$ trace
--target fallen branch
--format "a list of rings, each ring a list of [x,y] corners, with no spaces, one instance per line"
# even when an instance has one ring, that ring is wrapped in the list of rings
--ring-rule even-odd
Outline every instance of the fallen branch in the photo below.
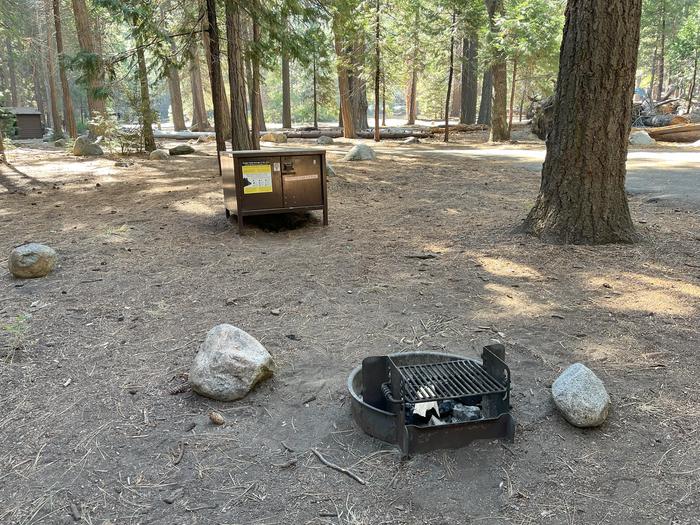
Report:
[[[322,463],[330,468],[342,473],[350,477],[362,485],[366,485],[366,481],[361,478],[352,472],[333,463],[329,461],[316,449],[311,449],[312,451],[318,458]]]

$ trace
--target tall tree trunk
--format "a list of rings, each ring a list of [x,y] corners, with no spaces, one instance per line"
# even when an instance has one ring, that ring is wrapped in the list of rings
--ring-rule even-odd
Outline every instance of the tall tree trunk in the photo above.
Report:
[[[135,16],[133,21],[136,37],[138,72],[138,77],[140,88],[140,110],[143,128],[144,146],[145,151],[149,152],[156,149],[155,141],[152,128],[153,122],[153,112],[151,107],[148,80],[148,75],[145,58],[144,48],[142,39],[138,30],[138,21]]]
[[[525,223],[526,231],[552,242],[597,244],[619,242],[632,242],[636,239],[625,192],[625,167],[631,121],[632,100],[639,39],[642,0],[569,0],[566,11],[566,20],[560,54],[560,66],[554,104],[553,126],[547,140],[547,150],[539,196]]]
[[[697,49],[694,58],[693,73],[692,78],[688,93],[687,106],[686,114],[690,114],[692,109],[693,97],[696,86],[697,76],[698,60],[699,58]]]
[[[53,139],[59,139],[63,137],[63,129],[62,122],[60,117],[56,84],[55,60],[52,24],[51,7],[51,0],[45,0],[44,6],[46,18],[46,45],[47,53],[46,60],[48,72],[47,77],[49,88],[49,97],[51,110],[53,133]]]
[[[386,76],[384,71],[382,77],[382,126],[386,128],[386,118],[387,114],[386,109]]]
[[[227,41],[227,52],[231,115],[231,138],[233,151],[251,149],[251,138],[247,118],[244,63],[242,53],[241,20],[238,4],[235,0],[225,0]]]
[[[381,138],[380,133],[380,116],[379,112],[380,92],[380,85],[381,71],[380,67],[381,63],[380,46],[380,0],[376,0],[375,9],[375,63],[374,86],[374,142],[380,142]]]
[[[72,0],[73,12],[75,20],[76,30],[81,51],[94,56],[96,60],[93,68],[85,73],[88,79],[87,99],[90,117],[94,118],[99,114],[105,114],[105,102],[103,97],[98,92],[104,88],[102,82],[103,74],[100,56],[98,55],[93,34],[93,30],[85,0]]]
[[[60,0],[53,0],[53,16],[55,28],[56,47],[59,59],[59,70],[62,93],[64,119],[67,132],[72,139],[78,137],[77,127],[74,114],[71,94],[66,71],[64,52],[63,47],[62,26],[60,14]]]
[[[509,134],[511,133],[513,120],[514,104],[516,85],[517,59],[517,57],[513,57],[513,65],[511,85],[511,92],[509,104],[509,113],[508,130]]]
[[[313,127],[317,129],[318,127],[318,102],[317,85],[318,81],[317,62],[316,55],[314,51],[313,60]]]
[[[491,70],[493,78],[493,105],[492,109],[490,134],[489,141],[496,142],[506,141],[510,139],[510,133],[508,129],[507,110],[507,70],[505,53],[502,49],[495,47],[494,42],[498,35],[499,30],[498,23],[496,16],[502,16],[504,9],[504,0],[485,0],[488,13],[490,33],[489,34],[494,55],[491,66]]]
[[[354,129],[359,130],[368,129],[368,111],[367,88],[366,82],[362,74],[362,70],[364,63],[363,58],[367,51],[364,40],[364,36],[354,35],[354,41],[351,47],[348,51],[348,58],[350,59],[351,67],[349,79],[350,85],[350,95],[352,116],[354,123]]]
[[[662,3],[661,23],[660,46],[659,52],[658,81],[658,98],[663,97],[664,92],[665,60],[665,44],[666,22],[666,3],[665,0]]]
[[[261,100],[260,95],[260,72],[259,59],[256,55],[251,58],[251,74],[252,78],[250,98],[251,100],[251,139],[252,148],[257,150],[260,149],[260,133],[261,129],[260,122],[260,118],[261,114],[260,105]],[[257,46],[260,39],[260,34],[259,25],[253,16],[252,23],[253,43]]]
[[[333,21],[334,45],[337,58],[336,63],[339,91],[341,119],[340,125],[343,127],[343,136],[346,138],[356,138],[356,133],[352,117],[349,76],[348,67],[346,62],[347,58],[344,51],[341,34],[342,29],[339,26],[339,21],[335,18]]]
[[[417,85],[418,75],[417,68],[413,67],[411,71],[411,75],[407,91],[406,103],[407,119],[407,125],[414,125],[417,118]]]
[[[473,124],[476,119],[476,110],[478,91],[478,63],[477,59],[478,43],[478,37],[474,32],[463,39],[462,73],[461,80],[461,92],[460,123],[465,124]]]
[[[45,125],[48,119],[46,117],[46,107],[41,87],[40,76],[40,65],[37,59],[38,55],[35,54],[32,61],[32,76],[34,93],[34,97],[37,104],[37,108],[42,116],[42,121]]]
[[[491,70],[487,68],[484,72],[483,76],[480,103],[477,123],[482,124],[491,124],[492,102],[493,79]]]
[[[198,47],[197,42],[193,42],[192,47],[192,54],[189,71],[192,94],[193,115],[190,129],[194,131],[205,131],[211,128],[208,118],[206,108],[202,81]]]
[[[456,23],[456,11],[453,11],[450,43],[449,64],[449,68],[447,88],[447,92],[445,102],[445,110],[444,114],[445,118],[445,125],[444,142],[449,142],[449,128],[450,108],[452,84],[454,73],[454,47]]]
[[[291,103],[290,69],[289,58],[287,54],[283,50],[282,61],[282,94],[283,98],[282,121],[282,127],[286,129],[292,128]]]
[[[183,107],[179,71],[174,65],[168,68],[168,86],[170,95],[173,123],[175,131],[181,131],[186,129]]]
[[[655,45],[652,59],[651,70],[651,77],[648,97],[652,103],[655,99],[654,95],[655,83],[655,78],[657,66],[658,44],[658,36],[655,43]]]
[[[203,32],[210,79],[212,101],[213,109],[217,151],[226,151],[226,139],[230,134],[231,129],[230,114],[228,107],[223,106],[226,98],[223,82],[220,61],[219,32],[217,23],[216,6],[216,0],[206,0],[206,21],[203,25]]]
[[[20,105],[17,83],[17,77],[13,47],[11,39],[8,34],[6,37],[6,53],[10,85],[11,106],[16,107]]]

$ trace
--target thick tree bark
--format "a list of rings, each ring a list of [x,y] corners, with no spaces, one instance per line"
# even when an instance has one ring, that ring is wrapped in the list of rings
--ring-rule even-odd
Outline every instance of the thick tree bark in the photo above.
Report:
[[[382,126],[384,127],[387,125],[386,122],[387,113],[386,108],[386,76],[384,71],[382,74]]]
[[[491,65],[491,69],[493,80],[493,100],[490,135],[489,140],[495,142],[506,141],[510,139],[510,133],[508,128],[507,111],[507,70],[505,54],[503,50],[498,49],[494,49],[494,57]],[[496,16],[503,16],[504,4],[503,0],[485,0],[489,18],[490,38],[492,41],[496,38],[499,31]]]
[[[53,134],[54,139],[62,138],[63,134],[63,127],[59,112],[58,99],[55,78],[56,80],[55,61],[53,35],[52,26],[53,16],[51,15],[52,11],[51,0],[45,0],[46,28],[47,33],[46,38],[46,44],[47,54],[46,59],[48,72],[47,73],[47,80],[49,88],[49,97],[52,120]]]
[[[40,75],[40,66],[37,59],[37,55],[33,56],[32,71],[32,76],[34,92],[34,98],[36,102],[38,111],[42,114],[42,123],[47,123],[46,112],[46,106],[41,88]]]
[[[88,84],[87,94],[88,106],[91,118],[95,117],[99,114],[105,114],[105,102],[103,97],[99,96],[97,92],[103,89],[103,73],[99,55],[98,55],[93,34],[93,30],[85,0],[72,0],[73,10],[79,44],[82,52],[95,55],[97,62],[94,68],[87,72]]]
[[[189,68],[192,97],[193,114],[190,129],[194,131],[204,131],[208,130],[212,127],[209,122],[205,104],[199,57],[199,50],[196,42],[194,42],[192,48],[192,55]]]
[[[230,134],[231,130],[230,113],[228,109],[228,104],[224,104],[226,100],[226,95],[223,83],[220,60],[219,31],[217,23],[216,0],[206,0],[206,20],[203,25],[205,29],[203,33],[210,78],[211,91],[214,119],[217,151],[226,151],[226,139]]]
[[[231,138],[233,151],[251,149],[251,138],[247,118],[244,63],[242,53],[241,19],[238,4],[235,0],[225,0],[226,18],[227,44],[228,69],[231,113]]]
[[[508,131],[510,135],[512,128],[514,107],[514,103],[516,88],[517,59],[517,56],[513,60],[513,65],[511,85],[511,91],[509,103],[509,110]]]
[[[407,91],[406,103],[407,119],[407,125],[414,125],[417,118],[417,84],[418,76],[417,67],[412,67],[411,74]]]
[[[55,30],[56,45],[59,59],[59,69],[61,86],[62,92],[64,120],[67,132],[72,139],[78,137],[77,127],[74,114],[71,94],[66,71],[64,56],[61,19],[60,14],[60,0],[53,0],[53,15]]]
[[[492,102],[493,80],[491,70],[487,68],[484,72],[483,75],[479,112],[477,120],[477,124],[491,124]]]
[[[379,113],[380,91],[381,65],[380,40],[380,0],[376,0],[375,15],[375,63],[374,86],[374,142],[380,142],[380,117]]]
[[[449,142],[449,128],[450,108],[452,84],[454,73],[454,45],[455,37],[456,11],[453,12],[452,20],[450,44],[449,63],[449,68],[447,88],[445,103],[445,110],[444,114],[445,118],[445,123],[444,142]]]
[[[13,45],[9,34],[6,38],[6,54],[10,84],[10,90],[11,104],[14,108],[20,105],[17,83],[17,78],[14,54]]]
[[[260,132],[261,128],[260,121],[261,114],[260,81],[260,72],[259,59],[256,55],[251,58],[251,72],[252,80],[250,88],[251,110],[251,139],[252,149],[260,150]],[[259,25],[254,17],[252,22],[253,44],[258,45],[260,38],[260,32]]]
[[[153,122],[153,112],[151,107],[148,80],[148,74],[146,65],[144,49],[142,40],[137,29],[136,30],[137,61],[138,65],[138,77],[140,88],[140,107],[143,129],[144,147],[145,151],[149,152],[156,149],[152,126]],[[135,18],[133,27],[137,28],[137,21]]]
[[[619,242],[632,242],[636,239],[625,192],[625,166],[631,120],[632,102],[639,38],[642,0],[569,0],[566,12],[566,21],[560,55],[560,67],[555,98],[553,128],[549,134],[539,196],[525,223],[525,230],[551,242],[597,244]]]
[[[664,92],[665,61],[665,50],[666,16],[666,4],[665,0],[662,2],[661,25],[659,57],[658,74],[658,93],[657,98],[659,99],[663,96]]]
[[[367,88],[366,82],[362,76],[363,58],[367,50],[363,38],[357,38],[348,52],[348,57],[352,65],[349,77],[351,109],[352,117],[355,130],[361,130],[368,129],[368,111]]]
[[[341,38],[338,19],[333,21],[334,43],[337,58],[336,63],[337,70],[339,91],[341,120],[340,124],[343,128],[343,136],[346,138],[355,138],[356,132],[352,116],[348,65],[345,63],[347,58],[343,51],[343,46]]]
[[[283,97],[282,122],[282,127],[286,129],[292,129],[291,102],[290,70],[289,57],[283,52],[282,59],[282,93]]]
[[[179,71],[175,66],[171,66],[168,71],[168,84],[171,102],[172,117],[175,131],[181,131],[186,129],[183,107]]]
[[[475,34],[471,34],[463,39],[462,73],[461,80],[461,92],[460,123],[465,124],[473,124],[476,119],[476,113],[478,81],[478,64],[477,60],[478,42],[478,36]]]

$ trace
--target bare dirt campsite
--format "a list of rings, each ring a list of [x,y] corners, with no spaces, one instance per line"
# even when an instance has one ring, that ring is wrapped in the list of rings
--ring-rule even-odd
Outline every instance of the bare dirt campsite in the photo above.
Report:
[[[0,0],[0,525],[700,525],[700,81],[700,0],[199,0]]]
[[[197,154],[156,162],[136,157],[130,167],[116,167],[112,158],[82,159],[36,143],[22,143],[9,155],[12,167],[2,166],[0,243],[4,254],[23,241],[46,242],[59,252],[59,267],[46,279],[20,280],[2,274],[0,300],[3,331],[0,522],[6,523],[71,523],[76,512],[85,523],[694,523],[698,504],[699,453],[697,373],[700,217],[696,207],[632,197],[631,213],[645,241],[633,246],[566,246],[545,244],[512,229],[524,218],[537,193],[539,175],[508,160],[428,158],[421,152],[446,147],[437,142],[410,146],[386,143],[374,163],[342,161],[350,144],[341,140],[327,150],[337,175],[329,179],[330,225],[322,228],[318,214],[303,222],[255,221],[241,237],[224,214],[214,144],[197,147]],[[485,441],[455,450],[438,450],[402,461],[396,447],[368,437],[352,423],[346,379],[365,356],[408,351],[445,351],[473,357],[494,339],[505,343],[513,377],[512,412],[517,422],[515,443]],[[181,387],[198,347],[211,327],[222,322],[243,327],[265,345],[275,359],[275,376],[235,404],[212,401]],[[586,362],[603,378],[613,400],[612,414],[601,429],[579,429],[567,424],[551,403],[550,385],[563,368],[575,361]],[[322,464],[311,450],[358,475],[365,485]],[[224,415],[225,425],[213,425],[207,415],[212,408]],[[460,139],[478,151],[482,133]],[[300,140],[293,147],[316,146]],[[525,152],[542,145],[520,145]]]

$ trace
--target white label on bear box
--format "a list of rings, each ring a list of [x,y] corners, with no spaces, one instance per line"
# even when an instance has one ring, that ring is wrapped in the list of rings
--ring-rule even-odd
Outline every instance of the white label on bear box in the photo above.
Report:
[[[284,181],[289,181],[293,182],[295,181],[310,180],[314,180],[319,178],[319,176],[317,175],[303,175],[293,176],[288,175],[284,176]]]

